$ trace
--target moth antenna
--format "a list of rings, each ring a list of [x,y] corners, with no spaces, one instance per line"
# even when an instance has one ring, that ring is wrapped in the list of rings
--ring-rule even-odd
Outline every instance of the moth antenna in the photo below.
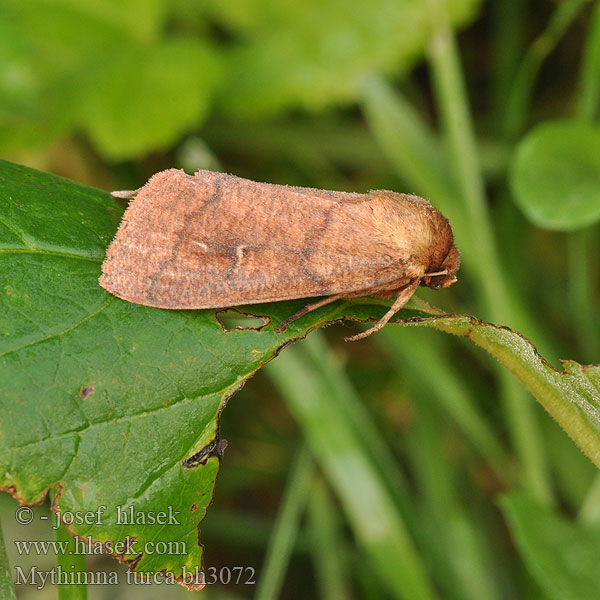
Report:
[[[129,190],[115,191],[111,192],[111,196],[116,198],[127,199],[133,199],[139,192],[142,188],[138,188],[137,190]]]
[[[344,294],[338,294],[324,298],[314,303],[307,305],[283,321],[276,327],[275,332],[280,333],[284,331],[289,324],[308,313],[344,297]]]
[[[388,311],[374,326],[367,330],[351,337],[346,337],[344,341],[356,341],[367,337],[383,328],[389,321],[410,299],[414,293],[420,282],[420,279],[416,279],[400,290],[396,299],[391,307]]]

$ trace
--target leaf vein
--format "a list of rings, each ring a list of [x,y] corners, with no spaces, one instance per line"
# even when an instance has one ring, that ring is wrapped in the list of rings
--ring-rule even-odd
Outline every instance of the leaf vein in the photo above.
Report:
[[[17,352],[40,343],[43,343],[55,338],[59,338],[64,335],[75,329],[96,316],[106,309],[115,299],[111,296],[97,309],[84,317],[77,322],[73,324],[61,331],[27,343],[23,345],[0,354],[0,358]]]

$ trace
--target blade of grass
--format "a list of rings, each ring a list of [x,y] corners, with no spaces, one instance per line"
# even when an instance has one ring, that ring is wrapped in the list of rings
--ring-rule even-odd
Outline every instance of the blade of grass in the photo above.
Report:
[[[577,113],[583,118],[591,121],[595,120],[599,109],[600,87],[600,78],[598,75],[600,72],[600,3],[596,3],[590,21],[590,28],[586,38],[582,66],[578,98]]]
[[[588,492],[585,500],[581,507],[578,516],[579,520],[583,523],[591,525],[597,525],[600,521],[600,476],[596,476]]]
[[[372,574],[378,576],[394,597],[409,600],[431,599],[435,596],[423,566],[384,482],[368,455],[364,452],[351,420],[322,376],[314,367],[302,346],[296,345],[288,348],[267,366],[267,373],[280,391],[299,424],[313,455],[319,462],[331,485],[336,492],[357,539],[371,562]]]
[[[520,132],[525,122],[536,78],[545,59],[554,49],[568,28],[589,0],[564,0],[558,4],[546,28],[538,38],[530,45],[520,65],[508,96],[506,105],[503,132],[508,139],[514,139]]]
[[[480,281],[489,311],[495,321],[516,326],[520,325],[516,316],[516,307],[509,296],[501,269],[499,257],[491,229],[491,224],[484,191],[484,185],[478,160],[474,133],[467,100],[458,51],[446,14],[445,0],[429,0],[430,11],[433,29],[428,53],[432,74],[434,90],[448,144],[450,161],[454,167],[467,222],[478,251],[476,255]],[[510,426],[513,443],[518,454],[525,486],[541,501],[552,502],[552,494],[548,467],[534,410],[535,406],[523,389],[511,375],[501,369],[499,376],[502,396]]]
[[[377,466],[388,465],[380,470],[386,482],[399,480],[395,490],[402,494],[398,503],[410,529],[422,545],[424,534],[423,526],[415,521],[415,508],[408,500],[408,486],[398,469],[397,463],[373,426],[369,416],[365,411],[339,362],[334,360],[321,332],[314,332],[303,344],[313,362],[314,369],[322,374],[352,420],[356,430]],[[399,370],[407,371],[425,387],[431,383],[435,391],[445,389],[450,381],[450,388],[456,390],[456,395],[450,397],[447,403],[449,411],[453,411],[452,401],[456,401],[459,408],[455,410],[460,416],[462,408],[465,412],[466,428],[475,430],[475,440],[481,439],[488,443],[488,433],[495,440],[492,432],[485,433],[485,424],[471,406],[464,407],[465,403],[460,394],[464,387],[460,385],[460,381],[448,366],[445,377],[440,378],[436,360],[431,361],[427,351],[431,345],[421,351],[425,331],[417,333],[419,344],[409,342],[410,352],[395,351],[400,344],[393,346],[391,353],[398,361]],[[483,552],[477,545],[477,536],[467,518],[463,516],[455,519],[453,526],[457,537],[452,552],[468,555],[477,546],[479,555]],[[504,459],[498,457],[502,456],[503,451],[497,440],[490,443],[488,453],[505,466],[498,470],[507,477],[508,465],[503,460],[509,461],[504,453]],[[391,328],[380,333],[386,336],[398,333],[397,340],[409,338],[414,333],[407,329],[400,331]],[[428,560],[439,553],[436,549],[437,539],[426,547]],[[441,568],[434,571],[437,578],[441,585],[445,577]],[[438,352],[433,351],[434,357],[439,355],[443,361],[443,352],[436,347]],[[402,364],[404,359],[410,355],[410,362]],[[419,397],[427,392],[421,387]],[[452,566],[462,568],[461,563]],[[464,550],[460,547],[465,544]]]
[[[346,564],[344,553],[346,546],[341,533],[338,521],[338,515],[329,493],[322,479],[314,478],[309,499],[307,516],[312,543],[313,562],[316,575],[316,584],[320,592],[319,597],[324,600],[349,600],[353,597],[348,584],[350,578]]]
[[[9,563],[1,525],[0,522],[0,598],[7,600],[16,600],[16,596],[14,588],[12,575]]]
[[[299,530],[301,517],[306,505],[307,497],[314,471],[311,458],[307,450],[303,447],[299,452],[291,469],[274,527],[273,533],[269,541],[263,566],[255,595],[255,600],[269,600],[280,597],[282,585],[296,537]]]
[[[594,303],[597,277],[597,270],[592,267],[598,263],[598,226],[594,225],[579,231],[571,233],[568,238],[569,262],[569,297],[571,308],[571,314],[574,320],[581,349],[583,353],[582,362],[590,362],[597,361],[600,354],[600,332],[598,328],[597,309]],[[600,92],[600,3],[597,3],[592,14],[589,31],[586,40],[580,78],[577,113],[580,118],[593,123],[599,106]]]
[[[569,297],[570,311],[577,334],[580,350],[583,355],[577,358],[584,363],[597,362],[600,355],[600,331],[597,325],[598,321],[598,310],[595,304],[595,290],[597,277],[598,251],[598,225],[593,225],[582,230],[568,234],[568,255],[569,285],[568,289]]]
[[[417,189],[426,191],[429,196],[436,199],[441,198],[442,210],[451,209],[452,198],[456,191],[452,176],[448,168],[446,156],[436,135],[425,123],[416,109],[399,94],[393,93],[386,82],[379,76],[373,75],[365,80],[363,88],[363,108],[370,127],[377,133],[374,137],[385,153],[390,146],[394,149],[393,160],[403,165],[403,172],[410,174],[408,183]],[[402,131],[402,143],[397,142],[398,131]]]
[[[584,360],[597,361],[600,354],[600,334],[595,303],[595,286],[597,279],[596,270],[591,266],[598,264],[599,247],[598,238],[598,224],[577,232],[571,233],[568,238],[569,260],[569,295],[572,315],[576,325],[579,342],[585,356]],[[600,71],[600,2],[597,2],[592,14],[589,31],[585,43],[578,98],[577,113],[581,118],[593,123],[596,117],[600,101],[600,79],[598,75]],[[579,518],[586,523],[600,522],[600,474],[597,474],[580,509]]]
[[[526,23],[526,8],[527,0],[503,0],[499,2],[494,2],[491,7],[494,42],[495,63],[493,67],[493,108],[495,130],[501,134],[502,130],[506,99],[508,95],[523,52],[524,38],[524,31]]]
[[[66,551],[57,553],[57,567],[66,577],[76,579],[78,573],[82,573],[82,580],[84,579],[86,570],[86,561],[84,555],[78,553],[77,546],[73,537],[62,523],[59,524],[57,517],[55,515],[55,526],[58,525],[55,536],[56,540],[59,544],[66,544]],[[58,600],[87,600],[87,586],[84,584],[66,584],[58,583]]]
[[[354,433],[362,442],[362,451],[370,457],[371,463],[379,472],[382,480],[391,492],[402,517],[409,527],[414,522],[415,508],[411,500],[410,487],[403,473],[398,466],[398,462],[381,436],[375,425],[371,416],[359,397],[342,366],[335,360],[322,332],[314,331],[303,343],[303,349],[311,360],[313,367],[326,382],[331,390],[336,403],[341,404],[341,408],[352,425]]]
[[[459,376],[448,359],[447,349],[448,344],[438,336],[427,334],[422,336],[422,331],[415,336],[411,330],[383,329],[378,339],[386,349],[398,370],[413,374],[421,383],[422,390],[434,399],[451,417],[474,447],[491,466],[499,480],[508,486],[512,478],[512,468],[509,457],[500,441],[482,415],[470,388]]]
[[[429,0],[433,29],[428,53],[435,95],[448,147],[450,163],[453,167],[458,188],[460,207],[465,213],[461,220],[472,238],[472,246],[477,251],[469,258],[477,260],[477,270],[487,306],[496,319],[503,316],[507,317],[511,304],[500,268],[499,256],[493,237],[490,215],[487,209],[483,182],[458,53],[453,35],[445,15],[445,0]],[[505,322],[507,318],[500,318],[499,322]]]
[[[482,524],[477,524],[463,510],[457,493],[456,482],[456,465],[449,464],[443,445],[447,431],[422,385],[422,379],[412,374],[410,387],[416,390],[419,399],[416,423],[407,436],[415,475],[423,497],[423,517],[437,560],[435,572],[440,586],[445,590],[447,597],[459,600],[498,600],[499,596],[492,576],[485,543],[481,536]]]

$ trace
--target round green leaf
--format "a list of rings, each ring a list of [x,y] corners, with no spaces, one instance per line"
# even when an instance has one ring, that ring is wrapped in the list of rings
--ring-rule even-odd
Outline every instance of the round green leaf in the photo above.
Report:
[[[510,181],[515,201],[527,217],[535,224],[546,229],[569,231],[592,224],[600,218],[600,129],[584,121],[556,121],[539,125],[521,141],[515,153],[510,170]]]
[[[126,44],[113,50],[109,57],[105,57],[93,72],[88,75],[87,84],[83,90],[80,123],[105,157],[115,160],[122,160],[142,155],[150,151],[168,147],[191,127],[200,123],[207,112],[219,75],[218,58],[209,45],[192,38],[175,37],[159,44],[146,46]]]

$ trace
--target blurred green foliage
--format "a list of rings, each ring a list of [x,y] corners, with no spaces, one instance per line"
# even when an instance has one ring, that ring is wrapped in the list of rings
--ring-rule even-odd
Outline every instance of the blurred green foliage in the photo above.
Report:
[[[421,2],[317,0],[302,4],[277,0],[188,1],[148,0],[51,0],[1,0],[0,87],[0,151],[4,152],[48,143],[78,130],[86,134],[102,156],[109,160],[134,159],[150,151],[167,149],[191,128],[202,124],[210,106],[226,117],[234,115],[266,117],[297,107],[319,110],[334,104],[357,102],[365,75],[375,72],[404,72],[422,53],[429,29],[426,5]],[[480,0],[453,0],[450,4],[456,22],[471,18]]]
[[[0,156],[108,189],[133,189],[162,167],[217,168],[258,180],[360,191],[383,187],[425,195],[451,219],[463,260],[459,283],[447,291],[418,293],[443,308],[515,328],[530,339],[554,366],[563,357],[586,363],[600,363],[598,118],[600,85],[600,4],[589,0],[345,0],[224,0],[0,0]],[[286,350],[230,402],[221,420],[221,436],[229,440],[212,507],[201,527],[208,566],[255,566],[260,586],[215,586],[201,592],[205,597],[318,598],[580,599],[596,598],[597,571],[593,558],[600,542],[600,480],[593,465],[508,372],[464,340],[391,325],[368,341],[345,345],[336,327]],[[20,564],[12,542],[24,533],[14,527],[14,503],[3,510],[10,562]],[[108,592],[112,598],[150,597],[147,587],[123,586]],[[160,587],[161,599],[189,593]],[[44,214],[34,214],[31,227],[44,230]],[[114,569],[113,564],[92,559],[87,567]],[[90,585],[89,598],[99,598],[102,590]],[[33,537],[49,534],[40,524]],[[42,597],[33,589],[22,597]]]

